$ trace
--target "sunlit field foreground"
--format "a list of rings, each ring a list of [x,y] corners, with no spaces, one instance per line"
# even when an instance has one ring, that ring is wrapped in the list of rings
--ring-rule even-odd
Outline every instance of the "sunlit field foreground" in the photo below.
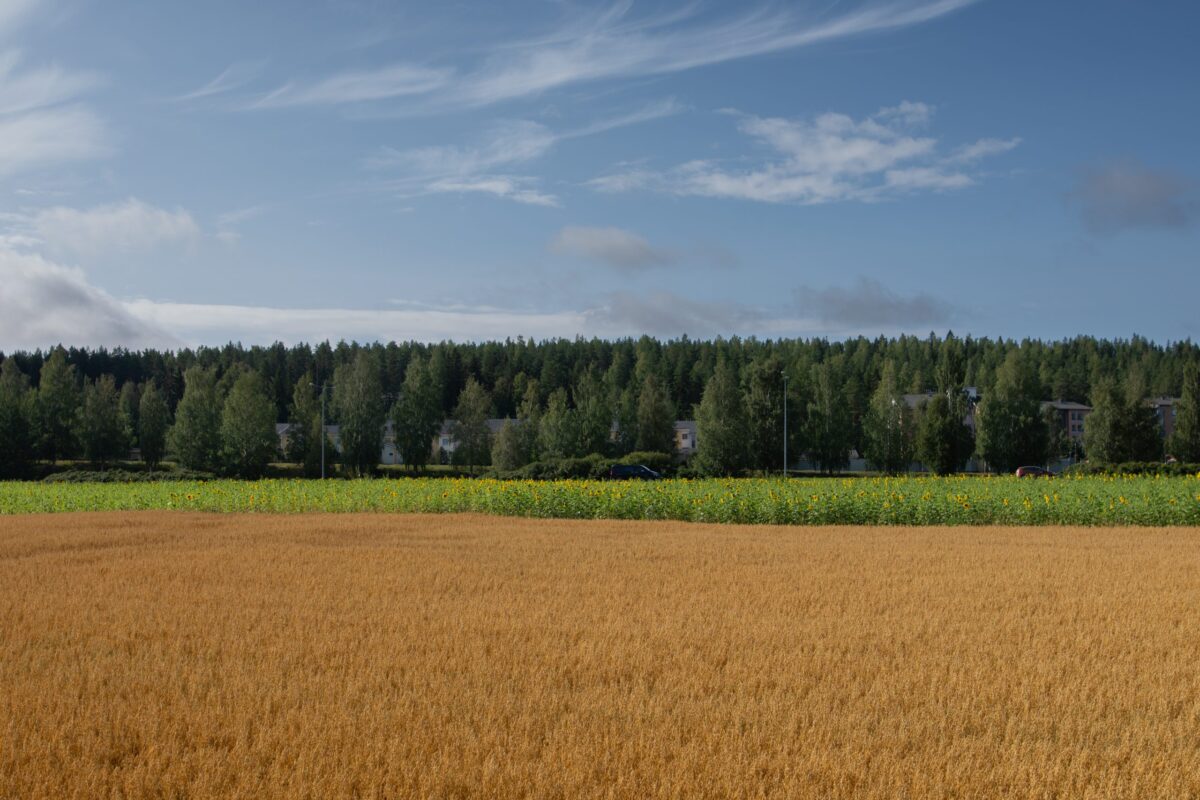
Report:
[[[279,513],[324,512],[486,513],[495,515],[571,519],[632,519],[788,525],[1200,525],[1200,477],[1143,476],[1022,479],[1011,477],[905,477],[894,478],[673,480],[652,482],[576,480],[548,481],[506,481],[483,479],[305,480],[109,483],[0,483],[0,514],[110,510],[258,511]]]
[[[190,797],[594,798],[1190,797],[1200,791],[1200,530],[1173,528],[778,528],[635,522],[530,520],[467,516],[139,514],[22,515],[0,519],[0,798]]]

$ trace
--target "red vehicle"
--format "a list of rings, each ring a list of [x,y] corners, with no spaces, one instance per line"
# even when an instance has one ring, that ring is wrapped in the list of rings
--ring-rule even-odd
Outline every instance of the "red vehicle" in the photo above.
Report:
[[[1054,473],[1044,467],[1036,466],[1022,466],[1017,469],[1015,473],[1016,477],[1045,477],[1047,478],[1054,477]]]

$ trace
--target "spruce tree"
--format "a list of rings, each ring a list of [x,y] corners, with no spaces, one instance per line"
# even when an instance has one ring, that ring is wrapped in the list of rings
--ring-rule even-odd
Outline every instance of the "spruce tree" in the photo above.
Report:
[[[25,475],[33,458],[34,448],[33,424],[35,396],[29,385],[28,377],[21,371],[15,359],[7,358],[0,367],[0,478],[17,478]]]

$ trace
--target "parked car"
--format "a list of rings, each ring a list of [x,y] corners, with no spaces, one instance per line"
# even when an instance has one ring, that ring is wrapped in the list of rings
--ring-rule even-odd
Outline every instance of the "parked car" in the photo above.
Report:
[[[1015,473],[1016,477],[1053,477],[1054,473],[1044,467],[1036,466],[1022,466],[1017,469]]]
[[[609,471],[609,478],[620,480],[658,480],[663,478],[661,474],[643,465],[628,465],[614,464]]]

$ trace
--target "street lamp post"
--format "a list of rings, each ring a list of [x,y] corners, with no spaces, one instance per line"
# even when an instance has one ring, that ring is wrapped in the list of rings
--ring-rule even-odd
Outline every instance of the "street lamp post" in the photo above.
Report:
[[[319,387],[321,394],[320,445],[321,443],[321,478],[323,481],[326,477],[326,456],[325,452],[326,440],[325,407],[327,383],[322,382]],[[310,383],[311,386],[317,387],[317,383]]]
[[[783,383],[783,476],[786,480],[788,472],[788,455],[787,451],[788,439],[788,426],[787,403],[788,395],[787,388],[788,376],[785,371],[781,371]]]

